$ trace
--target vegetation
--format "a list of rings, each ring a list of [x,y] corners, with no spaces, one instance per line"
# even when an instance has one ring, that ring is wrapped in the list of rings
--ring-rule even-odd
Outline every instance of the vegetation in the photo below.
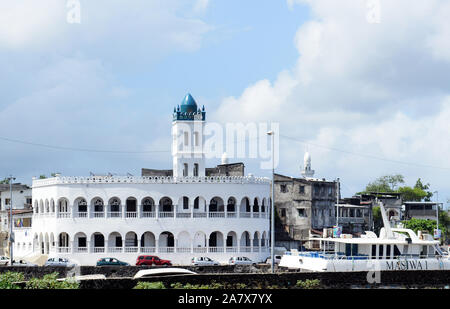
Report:
[[[138,282],[138,284],[133,288],[136,289],[166,289],[163,283],[161,282]]]
[[[255,282],[250,285],[243,283],[237,283],[217,282],[213,280],[209,283],[200,284],[184,283],[179,282],[170,284],[170,289],[238,289],[283,289],[288,287],[282,285],[269,285],[268,282]],[[294,286],[290,286],[293,288],[302,289],[315,289],[320,288],[320,280],[316,279],[307,279],[303,281],[299,279]],[[166,289],[166,288],[163,282],[139,282],[133,289]]]
[[[79,289],[79,284],[74,280],[58,281],[58,273],[56,272],[50,274],[44,275],[43,278],[33,278],[25,283],[25,289]],[[19,272],[8,272],[10,271],[0,274],[0,289],[21,289],[21,286],[17,283],[25,281],[24,274]]]
[[[400,184],[404,184],[404,177],[398,174],[396,175],[387,175],[379,177],[375,181],[368,184],[363,192],[360,192],[360,194],[377,193],[401,193],[402,195],[403,201],[431,201],[431,197],[433,196],[433,193],[429,191],[430,187],[430,184],[423,184],[421,178],[418,179],[413,187],[407,186],[400,186]]]
[[[307,279],[303,281],[302,280],[298,280],[296,284],[296,287],[303,289],[316,289],[320,288],[320,280],[318,279]]]
[[[13,272],[8,271],[0,274],[0,289],[20,289],[20,286],[15,283],[19,282],[23,282],[25,280],[24,277],[23,273]]]

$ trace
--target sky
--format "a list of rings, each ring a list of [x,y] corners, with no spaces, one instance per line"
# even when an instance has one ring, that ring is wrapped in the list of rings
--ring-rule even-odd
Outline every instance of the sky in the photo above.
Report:
[[[340,177],[342,196],[349,196],[364,189],[365,185],[383,175],[403,174],[407,185],[413,186],[419,177],[438,193],[433,197],[446,204],[450,196],[450,19],[450,3],[445,0],[245,0],[130,0],[125,2],[117,0],[14,0],[0,3],[0,167],[0,178],[13,174],[17,181],[30,184],[32,176],[47,175],[57,172],[69,176],[88,176],[91,172],[97,174],[140,175],[141,168],[171,168],[171,125],[173,108],[189,93],[207,110],[207,120],[219,123],[277,123],[279,140],[277,173],[299,177],[305,151],[310,152],[315,176],[332,180]],[[258,158],[235,158],[245,163],[247,173],[270,178],[271,169],[261,169]],[[208,166],[219,164],[220,158],[208,159]]]

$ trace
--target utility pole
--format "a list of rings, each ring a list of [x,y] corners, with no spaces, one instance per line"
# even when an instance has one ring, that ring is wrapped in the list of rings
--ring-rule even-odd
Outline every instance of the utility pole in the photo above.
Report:
[[[336,206],[337,204],[336,213],[336,226],[338,229],[339,225],[339,178],[337,178],[336,183]]]
[[[274,131],[270,131],[266,133],[272,137],[272,183],[271,192],[272,190],[271,196],[272,194],[271,203],[271,233],[271,272],[274,273],[274,251],[275,233],[274,228],[275,230],[275,215],[274,198],[275,200],[274,193],[274,151],[275,147],[274,142]]]
[[[9,222],[10,228],[10,233],[9,237],[10,243],[10,262],[12,266],[13,260],[13,244],[14,240],[13,233],[13,219],[12,210],[13,206],[12,191],[12,181],[16,179],[10,175],[10,177],[8,178],[10,186],[10,218]]]

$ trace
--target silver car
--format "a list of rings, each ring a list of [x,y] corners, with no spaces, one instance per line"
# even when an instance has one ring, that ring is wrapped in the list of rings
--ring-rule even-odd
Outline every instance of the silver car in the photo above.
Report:
[[[191,259],[191,265],[196,266],[217,266],[221,264],[217,261],[213,260],[208,257],[195,257]]]
[[[246,257],[231,257],[229,260],[229,264],[232,265],[255,265],[257,264],[250,259]]]
[[[5,256],[1,256],[0,259],[0,265],[4,265],[4,266],[8,264],[10,261],[9,257]]]
[[[76,265],[75,263],[69,261],[68,259],[64,258],[50,258],[45,262],[44,266],[57,266],[72,267]]]

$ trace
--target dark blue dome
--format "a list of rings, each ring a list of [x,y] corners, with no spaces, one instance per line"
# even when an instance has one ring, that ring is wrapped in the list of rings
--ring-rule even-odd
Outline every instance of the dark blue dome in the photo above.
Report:
[[[197,111],[197,105],[193,97],[188,93],[183,100],[180,107],[181,107],[181,113],[196,113]]]

